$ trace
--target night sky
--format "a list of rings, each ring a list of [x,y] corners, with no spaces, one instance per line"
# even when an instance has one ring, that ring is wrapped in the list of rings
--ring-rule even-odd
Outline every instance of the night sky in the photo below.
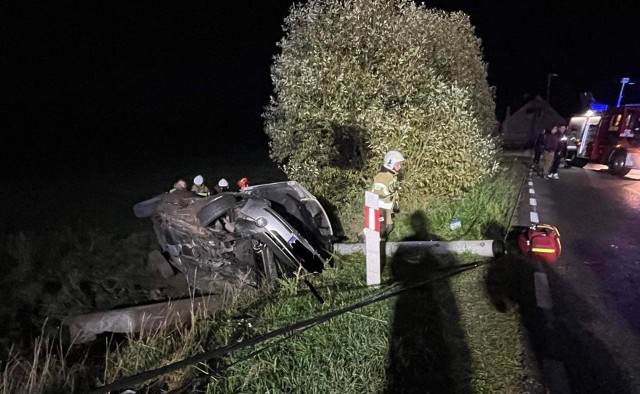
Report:
[[[59,1],[2,5],[0,83],[4,158],[18,157],[4,169],[38,168],[72,157],[71,163],[105,162],[173,155],[222,155],[232,147],[245,146],[248,152],[267,145],[260,116],[271,92],[270,66],[291,0],[205,2]],[[489,64],[489,83],[497,87],[497,119],[503,119],[507,105],[515,112],[527,97],[537,94],[546,97],[547,73],[557,73],[551,84],[551,104],[565,117],[580,108],[579,93],[591,90],[598,101],[615,105],[622,77],[640,78],[640,41],[637,37],[638,10],[606,2],[596,6],[547,1],[440,1],[426,2],[431,6],[468,13],[483,43],[485,59]],[[640,83],[626,86],[624,102],[640,102]]]

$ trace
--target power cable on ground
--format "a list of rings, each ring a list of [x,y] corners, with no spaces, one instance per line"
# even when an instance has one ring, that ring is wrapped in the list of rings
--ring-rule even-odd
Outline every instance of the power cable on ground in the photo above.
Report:
[[[520,201],[523,189],[524,189],[524,185],[528,178],[528,172],[525,172],[521,182],[516,200],[516,201],[509,216],[509,218],[506,229],[504,234],[503,241],[506,244],[509,232],[509,228],[510,229],[514,219],[515,213],[520,203]]]
[[[165,366],[119,379],[111,383],[96,388],[90,393],[95,394],[107,393],[116,390],[126,389],[145,382],[159,376],[176,371],[195,364],[226,355],[234,351],[259,344],[277,336],[284,335],[289,335],[250,354],[255,355],[297,333],[301,333],[315,326],[341,315],[390,298],[420,287],[487,264],[488,260],[458,266],[444,274],[409,286],[403,287],[396,283],[377,294],[349,306],[308,319],[296,322],[264,334],[216,349],[195,355]],[[230,366],[221,368],[222,371]]]

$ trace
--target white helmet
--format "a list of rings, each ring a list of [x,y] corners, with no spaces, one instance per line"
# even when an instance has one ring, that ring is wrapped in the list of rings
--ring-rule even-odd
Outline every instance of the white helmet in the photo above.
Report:
[[[228,181],[225,179],[223,178],[219,180],[218,185],[218,186],[223,187],[229,187]]]
[[[388,152],[387,152],[384,159],[383,167],[389,170],[394,171],[394,165],[399,162],[404,162],[405,160],[403,156],[400,152],[393,150]]]
[[[194,179],[194,184],[198,186],[202,185],[204,181],[203,177],[201,175],[197,175]]]

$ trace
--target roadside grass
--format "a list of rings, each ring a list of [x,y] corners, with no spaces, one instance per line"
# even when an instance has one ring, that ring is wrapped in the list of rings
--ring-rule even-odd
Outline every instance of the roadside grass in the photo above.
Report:
[[[394,370],[391,364],[400,360],[391,353],[391,344],[409,343],[419,345],[411,351],[423,361],[432,361],[438,368],[419,371],[435,382],[445,379],[451,392],[474,392],[478,393],[519,392],[523,376],[519,338],[518,312],[499,313],[492,305],[484,288],[485,267],[437,280],[419,288],[338,316],[322,324],[282,337],[271,338],[256,347],[239,350],[223,358],[200,364],[164,377],[165,389],[175,390],[202,376],[206,376],[208,393],[258,392],[297,392],[301,393],[356,392],[375,393],[395,389],[389,386]],[[266,333],[293,323],[345,307],[379,293],[393,284],[391,268],[386,270],[382,287],[374,288],[365,286],[364,256],[359,255],[337,257],[335,266],[316,276],[303,278],[310,280],[323,297],[324,303],[318,302],[301,278],[282,280],[277,289],[239,298],[232,308],[208,317],[195,318],[191,325],[141,335],[110,354],[105,374],[105,381],[159,367],[197,353],[234,343],[245,338]],[[463,255],[441,258],[438,266],[450,268],[479,260],[477,256]],[[421,311],[409,329],[399,329],[407,303]],[[406,373],[411,365],[394,366]],[[413,357],[407,353],[403,356],[410,361]]]
[[[526,168],[512,158],[504,158],[498,172],[478,185],[473,189],[455,197],[432,196],[429,200],[414,200],[405,196],[401,196],[401,211],[395,215],[394,222],[395,227],[388,241],[399,241],[409,236],[415,235],[415,214],[420,215],[421,225],[420,234],[427,240],[475,240],[500,238],[508,225],[508,220],[515,203],[514,199],[518,192]],[[364,226],[362,210],[363,202],[341,207],[340,218],[345,237],[352,242],[356,242],[357,236]],[[450,225],[452,219],[460,219],[461,227],[453,230]]]
[[[121,376],[126,376],[139,372],[153,369],[179,361],[191,355],[205,351],[208,342],[213,338],[231,338],[228,315],[231,310],[226,310],[209,315],[202,309],[195,309],[192,304],[189,323],[175,326],[166,325],[152,330],[129,335],[127,341],[121,346],[117,346],[106,355],[104,372],[101,382],[110,382]],[[179,386],[180,382],[196,376],[197,370],[194,366],[163,376],[162,385],[168,389],[173,389]]]
[[[509,224],[509,219],[515,203],[514,199],[518,192],[522,178],[524,172],[510,166],[502,166],[498,173],[480,184],[474,189],[454,198],[435,197],[426,202],[414,201],[407,201],[408,208],[396,217],[397,227],[391,235],[390,240],[400,240],[413,233],[411,215],[417,212],[422,212],[426,221],[425,226],[427,231],[434,239],[447,240],[500,239]],[[453,218],[460,220],[462,226],[457,229],[451,229],[450,224]]]
[[[11,351],[5,363],[1,364],[2,370],[0,377],[0,394],[22,393],[27,394],[88,392],[93,384],[92,379],[99,371],[96,366],[86,362],[86,357],[73,363],[69,363],[69,349],[65,350],[59,344],[43,335],[35,338],[31,353],[27,355]]]
[[[506,392],[519,392],[523,373],[520,363],[519,325],[516,312],[501,314],[494,309],[483,290],[483,269],[465,272],[448,279],[442,279],[419,290],[408,301],[406,293],[340,316],[324,324],[312,328],[270,348],[250,359],[242,361],[244,354],[233,355],[226,361],[232,365],[221,377],[212,379],[207,389],[209,393],[232,392],[299,392],[303,393],[359,392],[374,393],[401,389],[389,386],[393,371],[389,364],[394,361],[390,354],[390,343],[415,342],[414,331],[398,332],[399,318],[395,316],[401,303],[420,301],[428,292],[433,305],[416,302],[413,306],[431,311],[412,323],[412,328],[433,338],[419,343],[433,344],[435,348],[424,347],[412,350],[437,363],[447,362],[443,358],[428,355],[449,355],[449,365],[431,371],[434,375],[421,378],[423,382],[441,379],[437,374],[446,374],[453,392],[464,392],[463,387],[470,387],[473,392],[483,393]],[[341,258],[336,268],[323,274],[323,280],[315,285],[325,296],[326,304],[318,304],[305,287],[299,286],[296,296],[277,300],[263,308],[256,330],[267,331],[291,322],[351,304],[382,290],[364,287],[364,259],[362,254]],[[464,341],[469,349],[470,360],[460,356],[460,343],[454,345],[458,328],[464,333]],[[474,256],[465,256],[458,259],[458,264],[474,260]],[[448,304],[446,295],[450,289],[456,305]],[[412,365],[401,365],[401,369],[405,374]],[[458,305],[459,316],[450,312]],[[438,349],[438,345],[445,345],[447,350]],[[336,282],[342,283],[342,287],[334,288]],[[427,369],[418,372],[429,375]],[[434,332],[429,330],[437,328],[442,331]],[[435,313],[440,319],[432,319]],[[442,336],[441,341],[432,339]]]
[[[415,351],[428,355],[445,355],[446,366],[432,371],[434,379],[443,374],[449,381],[453,392],[520,392],[523,373],[517,311],[498,312],[492,305],[484,288],[485,267],[480,267],[443,280],[415,294],[413,298],[392,298],[340,316],[277,343],[277,338],[264,342],[268,347],[256,355],[250,354],[257,349],[248,349],[162,377],[163,390],[178,388],[198,377],[207,377],[206,391],[211,393],[242,392],[379,392],[390,389],[395,342],[400,338],[432,338],[433,331],[425,331],[418,325],[412,328],[425,335],[397,335],[398,303],[402,300],[418,308],[427,306],[421,318],[436,325],[436,342],[417,343]],[[234,295],[232,307],[209,316],[192,313],[191,324],[143,333],[132,337],[123,345],[115,348],[103,359],[104,370],[99,376],[81,361],[77,365],[69,366],[60,350],[40,340],[33,348],[40,361],[32,362],[30,357],[15,359],[4,365],[0,394],[12,392],[38,377],[39,381],[31,392],[81,392],[87,382],[110,382],[118,378],[162,366],[200,352],[216,348],[346,306],[379,292],[391,283],[391,272],[387,268],[384,284],[378,289],[365,286],[363,255],[337,257],[336,266],[319,275],[281,280],[275,289],[262,289],[257,293]],[[392,241],[416,235],[417,229],[411,219],[416,212],[427,218],[428,233],[435,239],[477,239],[496,238],[507,226],[521,178],[519,170],[514,173],[505,170],[486,183],[457,199],[435,199],[398,215]],[[76,268],[84,264],[111,264],[122,265],[127,258],[122,251],[106,259],[104,251],[115,243],[95,234],[82,237],[70,234],[60,236],[65,240],[55,256],[77,256],[64,263]],[[3,250],[6,255],[11,246],[18,246],[12,258],[19,260],[32,272],[41,266],[30,237],[22,237]],[[445,266],[475,262],[478,257],[462,255],[442,260]],[[302,280],[309,278],[326,302],[319,303]],[[462,221],[462,229],[451,230],[448,223],[454,216]],[[62,296],[72,300],[74,291]],[[431,301],[425,304],[420,297],[427,297]],[[70,281],[79,285],[79,277]],[[43,372],[43,365],[52,372]]]
[[[525,375],[522,364],[522,346],[520,339],[519,312],[513,308],[508,309],[506,313],[498,312],[490,300],[485,285],[487,267],[481,269],[468,271],[457,276],[451,280],[451,288],[455,295],[468,348],[470,349],[472,363],[471,386],[476,393],[522,393],[522,382]]]

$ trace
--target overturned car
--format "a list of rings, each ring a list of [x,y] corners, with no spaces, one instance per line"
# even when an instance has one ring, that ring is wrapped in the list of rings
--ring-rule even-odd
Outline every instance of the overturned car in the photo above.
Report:
[[[207,197],[201,197],[194,193],[182,190],[163,194],[134,205],[134,214],[140,218],[151,218],[159,244],[173,266],[186,275],[191,287],[207,292],[218,292],[229,286],[238,287],[256,287],[261,279],[274,280],[281,276],[303,269],[308,272],[321,272],[332,253],[333,230],[325,210],[314,196],[296,181],[288,181],[248,187],[239,192],[227,192]]]

